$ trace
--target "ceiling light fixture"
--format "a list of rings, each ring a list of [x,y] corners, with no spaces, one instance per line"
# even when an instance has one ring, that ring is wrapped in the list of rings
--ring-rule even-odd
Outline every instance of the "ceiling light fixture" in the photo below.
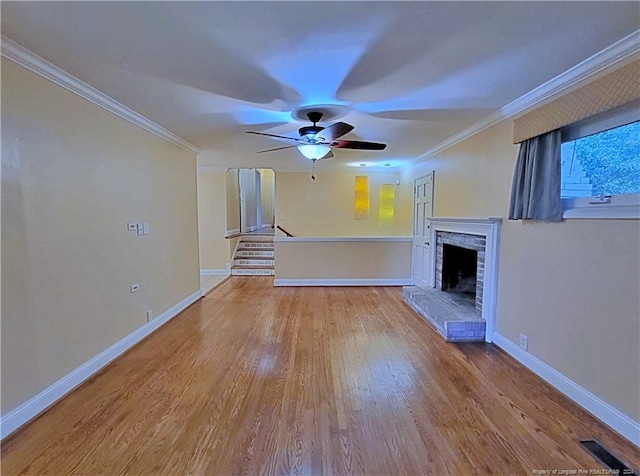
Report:
[[[307,144],[296,147],[307,159],[313,160],[317,160],[321,159],[327,155],[331,151],[330,147],[324,145],[312,144]]]

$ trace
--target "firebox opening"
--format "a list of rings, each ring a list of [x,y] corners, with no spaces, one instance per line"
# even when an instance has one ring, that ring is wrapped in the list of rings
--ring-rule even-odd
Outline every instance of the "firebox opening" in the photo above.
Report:
[[[474,299],[476,295],[477,262],[477,251],[443,243],[442,270],[442,290],[450,292],[460,293]]]

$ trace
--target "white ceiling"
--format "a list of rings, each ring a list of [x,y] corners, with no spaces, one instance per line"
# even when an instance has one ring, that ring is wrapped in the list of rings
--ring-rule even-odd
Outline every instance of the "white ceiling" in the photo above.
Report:
[[[256,151],[284,145],[276,140],[245,134],[248,130],[295,136],[303,123],[292,118],[294,108],[317,104],[340,105],[345,113],[340,119],[356,126],[345,138],[388,143],[386,151],[363,152],[343,149],[334,151],[335,158],[322,164],[326,168],[359,163],[403,165],[451,136],[636,30],[640,23],[639,2],[269,2],[2,2],[2,34],[202,149],[198,159],[201,166],[255,166],[307,170],[309,163],[294,149],[256,155]]]

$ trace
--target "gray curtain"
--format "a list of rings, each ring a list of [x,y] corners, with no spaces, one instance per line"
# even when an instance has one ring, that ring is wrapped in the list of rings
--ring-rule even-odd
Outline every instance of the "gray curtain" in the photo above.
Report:
[[[546,221],[562,221],[562,205],[560,195],[561,166],[560,155],[561,137],[559,129],[522,142],[520,147],[513,179],[509,212],[509,220],[528,219]]]

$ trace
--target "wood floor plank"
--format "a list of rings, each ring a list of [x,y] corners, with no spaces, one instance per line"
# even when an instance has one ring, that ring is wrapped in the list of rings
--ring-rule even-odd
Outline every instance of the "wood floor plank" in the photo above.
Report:
[[[530,475],[535,470],[592,470],[604,468],[578,444],[581,437],[598,439],[631,467],[640,468],[640,451],[589,415],[494,346],[481,343],[447,344],[401,300],[400,288],[272,288],[272,277],[232,277],[40,416],[1,443],[2,474],[100,475],[133,474],[163,475],[292,474],[334,475],[459,474]]]

